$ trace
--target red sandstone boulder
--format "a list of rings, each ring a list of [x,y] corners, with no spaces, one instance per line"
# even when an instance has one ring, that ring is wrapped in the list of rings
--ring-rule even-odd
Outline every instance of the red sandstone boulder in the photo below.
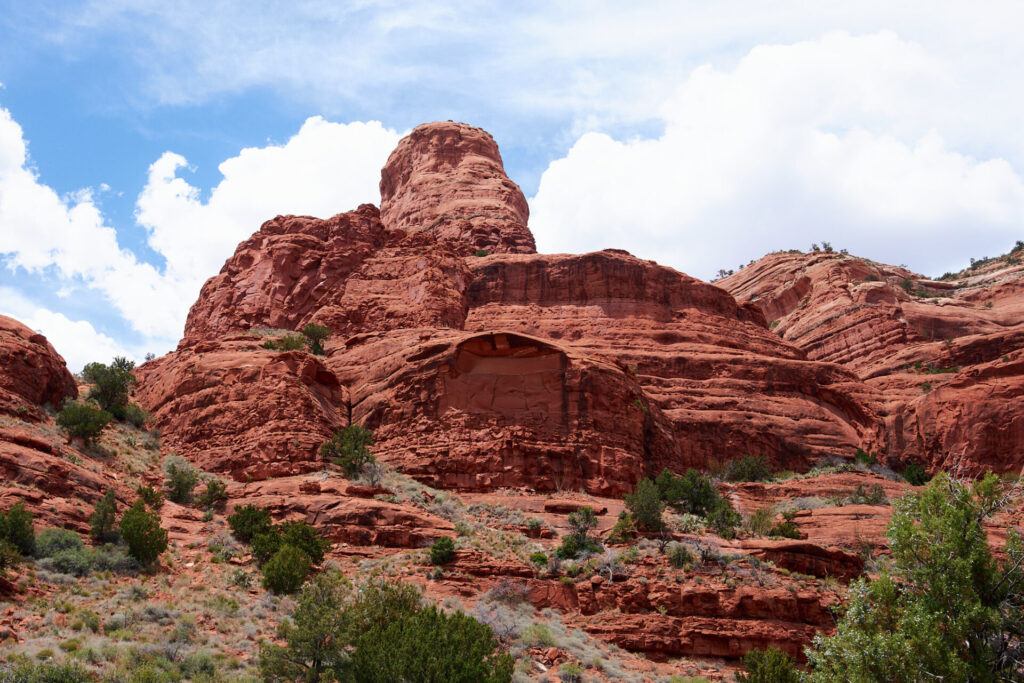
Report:
[[[0,316],[0,413],[36,421],[43,417],[38,408],[46,403],[58,409],[64,399],[78,396],[77,386],[63,359],[46,339],[12,318]]]

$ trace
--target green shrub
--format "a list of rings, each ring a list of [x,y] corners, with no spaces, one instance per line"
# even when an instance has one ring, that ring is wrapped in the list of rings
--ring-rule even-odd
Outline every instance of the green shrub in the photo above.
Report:
[[[83,550],[83,543],[81,537],[76,533],[67,529],[50,527],[42,530],[36,537],[35,554],[36,558],[47,558],[67,550]]]
[[[311,569],[311,564],[308,556],[302,551],[290,545],[283,545],[266,563],[263,567],[263,587],[277,594],[290,594],[296,592],[302,585],[308,576]]]
[[[149,419],[150,415],[138,405],[130,402],[124,409],[124,415],[123,420],[135,427],[141,429]]]
[[[86,576],[92,572],[93,568],[89,550],[81,547],[68,549],[53,553],[40,560],[40,566],[50,570],[78,577]]]
[[[251,549],[253,557],[258,566],[264,566],[281,548],[283,544],[281,534],[279,528],[275,526],[271,526],[266,531],[258,533],[251,539]]]
[[[454,558],[454,542],[449,537],[440,537],[430,546],[430,562],[435,565],[441,565],[449,563]]]
[[[301,335],[296,334],[294,335],[288,335],[276,340],[269,339],[264,341],[263,346],[264,349],[283,351],[288,351],[303,350],[305,347],[305,341]]]
[[[136,488],[136,493],[143,502],[149,507],[154,510],[158,509],[163,505],[164,499],[163,492],[148,485],[141,485]]]
[[[27,510],[24,501],[19,500],[5,512],[0,512],[0,540],[6,541],[18,551],[22,556],[29,557],[35,552],[35,536],[32,513]]]
[[[916,463],[911,463],[907,465],[902,474],[903,478],[912,485],[917,486],[921,486],[929,482],[931,478],[925,470],[925,469]]]
[[[593,508],[586,506],[569,514],[567,520],[571,530],[570,534],[563,536],[561,546],[554,551],[558,557],[564,559],[574,558],[583,552],[599,552],[602,548],[601,544],[595,539],[589,536],[590,531],[597,525],[596,515]]]
[[[112,488],[107,490],[103,497],[97,502],[90,518],[90,537],[97,541],[103,542],[115,540],[117,536],[116,518],[117,510],[115,493]]]
[[[855,461],[857,464],[868,465],[875,465],[878,461],[875,453],[870,453],[858,448],[855,454]]]
[[[322,538],[315,528],[303,520],[283,522],[280,527],[281,536],[284,544],[292,545],[305,553],[314,565],[322,562],[326,552],[330,545],[328,541]]]
[[[742,522],[742,517],[731,505],[725,498],[719,498],[715,508],[709,511],[706,516],[706,521],[717,533],[725,538],[732,538],[735,534],[735,527],[739,526]]]
[[[745,527],[748,533],[754,536],[763,536],[768,535],[772,528],[773,517],[769,508],[759,508],[749,515],[745,521]]]
[[[120,533],[127,545],[129,555],[135,559],[144,566],[151,566],[168,546],[168,532],[160,526],[160,519],[158,515],[147,509],[142,500],[138,500],[125,513],[120,522]]]
[[[462,612],[447,614],[430,605],[402,618],[391,620],[382,617],[357,639],[352,659],[354,678],[359,681],[399,681],[412,680],[460,683],[508,683],[511,679],[513,661],[510,655],[501,651],[497,640],[490,628]]]
[[[0,680],[4,683],[85,683],[96,680],[91,672],[75,663],[52,664],[48,663],[33,663],[25,659],[13,663],[0,665]]]
[[[588,538],[589,533],[597,524],[596,514],[592,507],[586,506],[568,514],[567,520],[571,530],[572,535],[580,539]]]
[[[132,372],[135,364],[123,357],[115,357],[109,366],[99,363],[89,363],[84,368],[82,374],[86,381],[93,384],[88,397],[96,401],[101,408],[110,412],[115,418],[124,419],[131,389],[137,382]]]
[[[609,534],[607,540],[611,543],[627,543],[635,537],[637,530],[633,515],[624,509],[620,513],[616,523]]]
[[[736,676],[737,680],[746,683],[800,683],[801,678],[793,660],[790,656],[778,649],[770,647],[765,649],[756,649],[748,651],[744,656],[742,662],[745,672],[737,672]]]
[[[5,540],[0,539],[0,577],[5,576],[7,569],[17,564],[21,559],[20,553],[12,544]]]
[[[303,327],[302,332],[306,344],[310,352],[316,355],[323,355],[325,352],[323,346],[323,342],[331,336],[331,332],[329,328],[323,325],[313,323],[309,323]]]
[[[54,552],[39,560],[39,565],[48,570],[79,577],[87,576],[92,573],[108,571],[120,574],[129,574],[138,570],[140,566],[138,562],[125,554],[121,549],[116,546],[108,544],[100,548],[90,548],[82,546],[70,547]]]
[[[480,257],[484,257],[489,255],[489,254],[488,250],[484,249],[479,249],[475,252],[475,256]]]
[[[535,565],[539,567],[547,566],[549,559],[545,553],[541,552],[536,552],[530,555],[530,562]]]
[[[527,626],[521,633],[520,638],[522,644],[528,647],[533,647],[537,646],[544,647],[552,647],[558,645],[549,628],[544,623],[534,622]]]
[[[358,477],[364,466],[375,461],[374,456],[368,450],[374,443],[373,433],[368,429],[359,425],[349,425],[322,445],[320,452],[321,456],[339,466],[346,477],[352,479]]]
[[[82,401],[66,400],[56,418],[56,425],[73,437],[80,437],[87,445],[92,443],[113,418],[112,414],[91,403]]]
[[[766,458],[762,456],[752,456],[748,455],[730,461],[726,464],[725,477],[728,481],[737,482],[762,482],[771,480],[772,470]]]
[[[287,641],[285,647],[266,643],[260,646],[259,667],[265,681],[308,681],[331,680],[375,681],[509,681],[511,676],[511,658],[501,654],[489,628],[460,613],[451,617],[431,608],[424,608],[418,591],[411,585],[373,582],[356,591],[338,572],[330,571],[315,577],[302,588],[292,620],[285,623],[279,635]]]
[[[280,634],[287,642],[286,647],[265,643],[259,647],[259,669],[265,681],[315,681],[344,680],[350,661],[349,647],[353,639],[351,607],[352,599],[351,585],[338,571],[329,571],[316,576],[303,587],[291,620],[284,622]]]
[[[638,482],[633,493],[625,496],[625,504],[635,521],[638,528],[647,531],[659,531],[664,527],[662,516],[665,505],[661,499],[658,486],[647,477]]]
[[[774,525],[768,533],[769,536],[774,537],[779,537],[793,539],[800,539],[801,535],[798,526],[793,522],[789,520],[785,520]]]
[[[168,496],[174,503],[185,504],[191,502],[193,491],[199,480],[199,472],[179,456],[168,456],[164,463],[164,471],[167,477],[165,485],[168,491]]]
[[[689,469],[683,476],[677,476],[665,468],[656,480],[662,499],[669,505],[683,512],[701,516],[705,516],[712,510],[719,506],[720,496],[714,484],[710,478],[693,469]]]
[[[568,661],[561,664],[558,669],[559,680],[565,683],[582,683],[583,668],[579,663]]]
[[[207,483],[206,487],[200,495],[198,501],[200,506],[207,509],[222,508],[228,500],[228,496],[226,490],[226,485],[222,482],[216,479],[210,479]]]
[[[243,543],[249,543],[257,534],[266,533],[273,525],[269,511],[250,504],[236,508],[233,514],[227,517],[227,521],[235,538]]]
[[[670,542],[666,547],[666,554],[669,562],[673,567],[682,568],[690,564],[693,560],[693,556],[691,551],[685,544],[677,542]]]

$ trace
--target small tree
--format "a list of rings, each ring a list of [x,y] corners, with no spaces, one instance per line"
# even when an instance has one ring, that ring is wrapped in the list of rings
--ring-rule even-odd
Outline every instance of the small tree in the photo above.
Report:
[[[665,504],[661,501],[659,490],[655,483],[648,478],[644,478],[639,481],[633,493],[625,495],[625,503],[636,522],[638,528],[648,531],[660,531],[664,525],[662,519]]]
[[[887,529],[893,561],[882,565],[877,580],[860,579],[850,585],[850,601],[833,637],[815,637],[813,649],[807,650],[813,681],[883,680],[888,681],[946,680],[953,681],[1019,680],[1024,667],[1020,644],[1024,634],[1024,617],[1020,614],[1024,599],[1024,544],[1015,529],[1009,530],[1003,559],[993,558],[984,525],[998,510],[1019,498],[1015,489],[1008,490],[995,474],[971,483],[958,481],[942,473],[920,492],[899,499]]]
[[[590,532],[597,524],[596,515],[592,507],[587,506],[579,509],[569,514],[567,520],[571,530],[571,534],[581,540],[588,538]]]
[[[364,465],[375,461],[374,456],[368,450],[374,443],[373,433],[368,429],[359,425],[350,425],[337,433],[321,447],[320,452],[321,456],[339,466],[346,477],[350,479],[356,478],[360,473]]]
[[[101,363],[89,363],[84,368],[82,374],[85,379],[94,385],[89,393],[89,397],[97,402],[101,408],[108,411],[116,418],[123,420],[128,403],[130,391],[136,382],[133,372],[135,363],[123,357],[115,357],[109,366]]]
[[[249,543],[257,534],[266,533],[273,525],[269,511],[250,504],[235,508],[234,513],[226,518],[235,538],[243,543]]]
[[[6,541],[18,551],[23,556],[31,556],[35,549],[35,536],[32,513],[26,509],[25,502],[19,500],[7,511],[0,514],[0,541]]]
[[[82,401],[66,400],[56,419],[57,426],[64,430],[72,437],[80,437],[87,445],[91,444],[113,418],[112,414],[91,403]]]
[[[164,463],[164,471],[167,477],[165,485],[168,491],[168,497],[174,502],[181,504],[188,504],[192,499],[192,493],[199,480],[199,472],[182,458],[178,456],[168,456]]]
[[[433,565],[441,565],[446,564],[451,561],[454,555],[454,543],[451,538],[445,537],[440,537],[432,545],[430,549],[430,560]]]
[[[206,509],[223,508],[227,501],[228,497],[225,484],[217,479],[209,479],[207,483],[206,487],[199,497],[197,502]]]
[[[329,328],[323,325],[313,323],[309,323],[303,327],[302,332],[310,352],[316,355],[324,355],[323,342],[331,336],[331,332]]]
[[[557,556],[563,559],[574,558],[581,552],[598,552],[603,548],[597,541],[589,536],[590,531],[597,525],[596,515],[593,508],[586,506],[569,514],[567,520],[572,533],[563,536],[561,545],[556,551]]]
[[[351,602],[352,585],[337,571],[327,571],[315,577],[303,587],[291,620],[283,622],[282,633],[287,645],[281,646],[265,643],[260,646],[259,657],[260,671],[265,681],[312,681],[341,680],[350,659],[348,648],[349,642],[350,616],[346,610]]]
[[[160,520],[157,514],[147,509],[144,503],[140,498],[125,513],[120,522],[120,533],[127,545],[129,555],[145,566],[151,566],[166,549],[168,545],[168,532],[160,526]]]
[[[116,517],[117,509],[114,489],[108,489],[104,495],[96,504],[90,519],[90,537],[99,542],[109,542],[117,539]]]
[[[302,551],[290,545],[283,545],[263,567],[263,587],[277,594],[291,594],[298,590],[308,576],[311,569],[311,564],[308,556]]]
[[[136,488],[136,493],[143,502],[149,507],[154,510],[158,509],[163,505],[164,499],[163,492],[148,485],[141,485]]]

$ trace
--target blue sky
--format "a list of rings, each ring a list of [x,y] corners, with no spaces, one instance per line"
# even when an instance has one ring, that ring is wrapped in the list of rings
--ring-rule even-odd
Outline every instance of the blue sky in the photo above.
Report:
[[[1016,2],[933,3],[924,11],[917,2],[650,2],[635,10],[622,3],[316,2],[20,2],[0,1],[0,309],[48,335],[74,369],[120,352],[136,357],[173,348],[200,286],[262,221],[283,212],[329,215],[375,201],[380,166],[401,135],[420,122],[453,119],[484,127],[499,141],[507,171],[531,200],[531,224],[542,252],[576,252],[618,246],[705,279],[776,249],[803,248],[822,239],[861,255],[936,275],[976,257],[1001,253],[1024,235],[1024,93],[1024,50],[1017,34],[1024,12]]]

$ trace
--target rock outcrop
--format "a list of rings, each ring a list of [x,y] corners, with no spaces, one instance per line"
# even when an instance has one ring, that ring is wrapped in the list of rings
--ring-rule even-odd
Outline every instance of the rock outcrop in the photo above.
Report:
[[[787,252],[771,254],[717,283],[745,304],[758,306],[776,334],[800,347],[810,358],[840,363],[854,371],[875,394],[880,429],[864,445],[898,466],[914,461],[936,470],[957,463],[977,469],[1018,472],[1024,465],[1024,332],[1024,247],[1019,247],[1005,257],[985,261],[957,275],[948,275],[942,280],[930,280],[907,270],[833,252]]]
[[[63,359],[43,335],[36,333],[18,321],[5,316],[0,316],[0,414],[7,414],[38,422],[42,417],[41,406],[47,404],[57,409],[65,399],[78,396],[77,386]]]
[[[503,252],[535,253],[534,237],[527,227],[529,210],[526,200],[520,189],[505,173],[497,144],[490,135],[481,129],[458,123],[449,122],[420,125],[399,143],[382,170],[380,185],[382,220],[386,228],[402,230],[410,234],[426,232],[448,242],[464,256],[482,249],[493,253]]]
[[[256,479],[315,468],[312,435],[321,438],[341,418],[375,430],[377,456],[436,486],[474,491],[513,486],[550,490],[575,487],[602,494],[624,494],[642,476],[752,453],[767,455],[784,468],[802,468],[823,455],[847,456],[874,433],[875,419],[855,375],[834,365],[807,361],[801,351],[769,332],[757,307],[740,305],[718,288],[615,249],[579,256],[534,254],[521,192],[504,176],[496,146],[487,134],[460,124],[432,124],[416,129],[396,150],[382,172],[383,211],[368,206],[324,220],[278,216],[241,244],[220,273],[206,284],[190,315],[179,351],[140,372],[139,397],[171,443],[219,471]],[[254,375],[222,382],[218,362],[260,368],[272,358],[243,336],[264,328],[295,329],[315,320],[334,331],[323,364],[344,388],[337,398],[319,392],[314,410],[288,409],[294,398],[256,399],[267,390]],[[238,355],[228,359],[216,349],[227,342]],[[244,433],[242,454],[231,430]],[[273,405],[267,410],[252,408],[259,399]],[[268,420],[278,410],[287,420]]]

